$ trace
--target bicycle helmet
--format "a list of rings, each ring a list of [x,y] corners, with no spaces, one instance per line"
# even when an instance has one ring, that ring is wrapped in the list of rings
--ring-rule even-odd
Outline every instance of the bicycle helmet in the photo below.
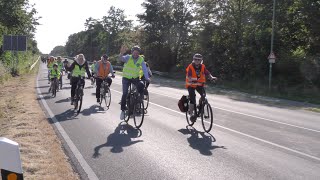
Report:
[[[58,67],[58,65],[59,64],[55,63],[53,65],[54,68],[55,66]]]
[[[139,52],[140,54],[141,52],[141,48],[140,47],[136,45],[137,46],[132,47],[131,52],[135,51],[135,50]]]
[[[194,53],[193,59],[202,60],[203,58],[203,56],[201,54],[197,53],[195,55]]]
[[[109,57],[105,54],[101,57],[105,60],[107,60]]]

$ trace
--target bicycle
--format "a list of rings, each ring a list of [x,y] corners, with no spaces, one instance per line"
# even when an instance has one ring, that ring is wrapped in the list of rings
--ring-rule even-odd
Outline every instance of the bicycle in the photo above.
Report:
[[[126,100],[127,108],[127,110],[125,110],[125,117],[124,121],[128,123],[129,120],[131,115],[132,115],[134,122],[136,128],[138,129],[142,126],[144,118],[145,112],[144,107],[144,103],[143,103],[139,93],[138,92],[136,87],[134,84],[130,83],[129,90]]]
[[[58,89],[58,81],[57,77],[53,77],[55,78],[52,78],[51,83],[49,90],[49,93],[52,92],[52,97],[56,97],[56,93]]]
[[[75,92],[75,96],[73,97],[74,103],[74,110],[78,110],[77,111],[78,114],[81,110],[83,98],[84,92],[83,93],[84,83],[84,77],[80,77],[77,83],[76,89]]]
[[[196,106],[195,111],[195,116],[198,117],[196,118],[201,117],[202,124],[204,131],[208,133],[212,129],[213,121],[213,114],[211,105],[209,103],[207,97],[206,99],[206,94],[205,89],[203,95],[199,100],[199,104]],[[189,111],[186,111],[186,119],[189,126],[193,126],[196,120],[194,121],[190,120],[191,116]],[[189,95],[188,97],[187,95],[187,107],[189,107],[190,99]],[[210,123],[208,127],[206,127],[206,122]],[[210,121],[205,121],[208,120]]]
[[[111,91],[109,86],[107,82],[107,78],[103,79],[103,80],[101,84],[100,93],[100,101],[99,103],[101,108],[102,101],[104,101],[106,105],[107,108],[109,108],[111,101]]]

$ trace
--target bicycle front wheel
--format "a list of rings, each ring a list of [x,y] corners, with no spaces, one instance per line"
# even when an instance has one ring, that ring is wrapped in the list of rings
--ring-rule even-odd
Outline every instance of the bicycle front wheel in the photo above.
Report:
[[[144,118],[145,113],[144,104],[141,100],[136,99],[133,110],[133,115],[135,127],[139,129],[142,126]]]
[[[201,115],[202,125],[205,132],[210,132],[211,129],[213,124],[213,114],[211,106],[209,103],[205,103],[202,110]]]
[[[79,99],[79,104],[77,113],[80,113],[82,105],[83,97],[84,96],[80,96]]]
[[[130,94],[129,93],[126,99],[127,109],[126,111],[125,109],[125,117],[124,121],[128,123],[130,116],[131,115],[133,110],[132,106],[133,102],[132,102],[133,100],[133,96]]]
[[[52,89],[51,87],[52,91],[52,97],[56,97],[56,91],[57,91],[56,87],[56,83],[53,81],[51,85]]]

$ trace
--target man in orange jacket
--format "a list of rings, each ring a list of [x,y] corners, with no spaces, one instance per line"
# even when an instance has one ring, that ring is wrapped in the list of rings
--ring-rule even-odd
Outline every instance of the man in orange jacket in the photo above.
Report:
[[[111,86],[112,80],[109,76],[109,72],[110,73],[113,75],[110,77],[114,78],[115,77],[114,75],[113,68],[111,64],[108,60],[109,59],[107,55],[104,55],[100,58],[102,59],[98,61],[95,66],[95,73],[94,73],[96,77],[96,96],[98,104],[100,101],[100,92],[101,84],[105,78],[107,82],[109,87]]]
[[[186,87],[188,90],[190,102],[189,107],[189,112],[191,116],[191,121],[195,121],[197,117],[196,118],[195,111],[196,98],[195,89],[199,93],[201,97],[204,95],[204,85],[206,81],[206,77],[207,77],[211,80],[217,80],[217,78],[212,76],[211,74],[206,68],[204,64],[202,64],[203,60],[203,58],[201,54],[197,53],[195,54],[194,54],[192,63],[186,68]]]

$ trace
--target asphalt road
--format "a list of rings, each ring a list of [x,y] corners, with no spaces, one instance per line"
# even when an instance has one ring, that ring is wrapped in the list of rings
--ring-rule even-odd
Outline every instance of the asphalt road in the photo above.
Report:
[[[134,121],[130,120],[128,125],[120,122],[120,108],[119,101],[121,97],[121,77],[117,76],[113,81],[112,88],[112,100],[110,109],[99,108],[94,95],[95,89],[87,79],[86,82],[82,112],[78,116],[74,113],[69,101],[70,93],[70,86],[65,76],[63,90],[57,93],[57,97],[51,98],[48,92],[47,71],[44,64],[40,66],[37,86],[39,99],[50,120],[55,126],[59,135],[63,140],[66,151],[75,167],[83,179],[113,179],[231,179],[320,179],[320,114],[297,109],[271,106],[267,104],[246,102],[245,100],[211,94],[207,95],[215,115],[214,124],[211,134],[204,133],[199,119],[193,127],[187,127],[184,114],[179,112],[177,105],[178,99],[188,92],[184,89],[175,89],[169,85],[151,84],[149,88],[150,98],[150,103],[144,123],[139,131],[132,127]]]

